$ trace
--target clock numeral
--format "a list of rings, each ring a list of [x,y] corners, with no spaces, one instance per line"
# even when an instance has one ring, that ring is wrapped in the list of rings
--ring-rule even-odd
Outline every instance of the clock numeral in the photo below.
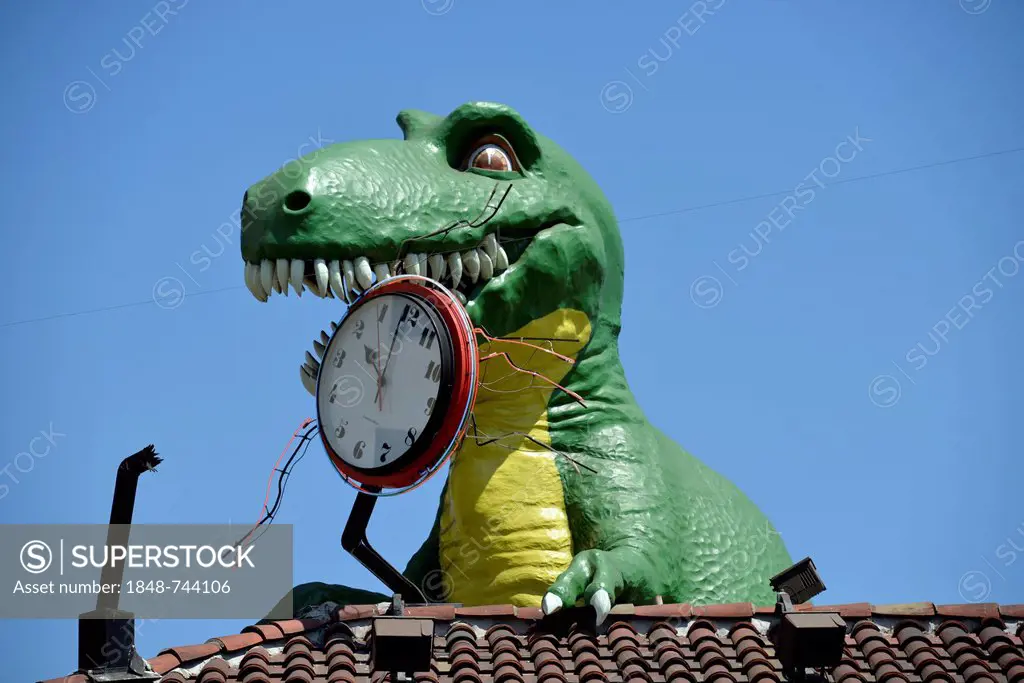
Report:
[[[386,302],[380,310],[378,317],[378,322],[383,323],[388,309],[388,305]]]
[[[356,459],[361,459],[363,455],[365,450],[366,442],[361,440],[357,442],[353,450],[353,457]]]
[[[435,398],[427,398],[427,406],[424,412],[425,415],[430,415],[434,407],[435,402]]]
[[[363,332],[365,328],[365,322],[362,320],[358,320],[355,325],[354,332],[356,339],[361,339]]]
[[[424,328],[420,336],[419,345],[427,349],[431,349],[434,341],[437,335],[435,331]]]
[[[334,433],[337,439],[341,439],[345,437],[346,431],[344,427],[348,425],[348,422],[343,420],[341,424],[335,428]]]
[[[409,323],[410,327],[415,327],[419,318],[421,313],[419,308],[411,309],[412,315],[409,319]]]
[[[415,441],[417,434],[417,430],[414,428],[410,428],[407,433],[405,438],[405,442],[407,446],[412,446]]]
[[[413,309],[408,303],[404,308],[398,322],[396,336],[400,339],[410,342],[414,341],[414,336],[411,329],[414,324],[409,318],[410,313]]]
[[[335,353],[333,358],[332,363],[335,368],[339,368],[341,367],[346,356],[346,353],[344,349],[341,349]]]
[[[432,380],[435,383],[439,383],[441,369],[440,365],[435,363],[434,361],[430,361],[423,378]]]
[[[391,446],[385,441],[382,446],[383,450],[380,456],[380,460],[382,463],[386,461],[386,459],[389,454],[391,450]]]

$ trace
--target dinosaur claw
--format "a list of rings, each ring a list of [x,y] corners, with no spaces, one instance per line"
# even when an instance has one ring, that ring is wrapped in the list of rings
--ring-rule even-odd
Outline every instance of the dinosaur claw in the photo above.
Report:
[[[562,599],[553,593],[547,592],[542,599],[542,610],[545,615],[548,615],[560,609],[563,605]]]
[[[604,589],[598,589],[591,598],[590,603],[594,608],[597,616],[595,624],[599,625],[605,620],[611,609],[611,600],[608,591]]]

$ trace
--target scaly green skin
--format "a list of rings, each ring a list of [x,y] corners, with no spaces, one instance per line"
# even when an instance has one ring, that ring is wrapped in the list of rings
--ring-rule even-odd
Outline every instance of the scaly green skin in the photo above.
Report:
[[[560,308],[578,309],[588,315],[594,331],[563,384],[587,400],[583,408],[563,391],[554,391],[547,408],[552,445],[586,467],[578,470],[563,457],[558,460],[575,556],[570,566],[549,589],[566,605],[589,600],[601,589],[614,601],[650,604],[658,594],[668,601],[700,604],[741,601],[773,604],[768,577],[792,563],[780,538],[763,515],[736,487],[701,463],[648,423],[629,389],[617,350],[624,272],[622,243],[613,211],[596,183],[564,150],[535,132],[509,107],[491,103],[469,103],[444,118],[417,111],[404,111],[397,117],[405,139],[348,142],[320,149],[250,188],[243,211],[250,218],[242,236],[242,255],[250,263],[266,258],[349,259],[362,254],[377,262],[394,261],[405,241],[462,219],[471,220],[480,214],[497,182],[514,186],[497,215],[484,226],[458,229],[442,238],[412,239],[401,253],[475,247],[486,234],[500,230],[502,237],[537,234],[505,273],[471,292],[466,307],[473,321],[499,337]],[[510,141],[522,164],[522,172],[460,171],[457,166],[476,139],[496,132]],[[296,608],[329,600],[348,603],[387,599],[384,595],[323,584],[306,584],[295,591]],[[419,585],[438,566],[438,523],[405,571]],[[281,188],[307,189],[314,198],[299,214],[281,208]]]

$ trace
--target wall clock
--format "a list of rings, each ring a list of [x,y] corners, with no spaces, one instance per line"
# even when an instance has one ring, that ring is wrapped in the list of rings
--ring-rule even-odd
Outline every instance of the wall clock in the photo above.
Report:
[[[476,394],[479,357],[473,328],[465,310],[453,294],[430,278],[408,275],[387,279],[372,287],[350,306],[325,348],[316,384],[316,405],[321,437],[329,458],[346,481],[363,491],[378,493],[384,489],[407,489],[419,484],[436,471],[457,447],[467,427]]]

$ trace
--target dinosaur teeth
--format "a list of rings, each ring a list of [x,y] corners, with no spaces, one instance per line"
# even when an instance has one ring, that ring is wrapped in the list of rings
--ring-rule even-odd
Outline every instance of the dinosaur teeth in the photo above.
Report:
[[[304,289],[304,284],[303,282],[305,265],[303,261],[294,258],[290,263],[290,274],[289,281],[297,296],[301,296]]]
[[[277,291],[287,296],[290,276],[290,263],[288,259],[276,259],[276,265]]]
[[[446,262],[444,257],[439,254],[433,254],[428,257],[428,261],[431,278],[437,281],[441,281],[446,272]]]
[[[481,245],[484,252],[492,261],[494,260],[498,249],[497,239],[493,233],[485,237]]]
[[[268,300],[269,296],[268,292],[264,290],[261,280],[261,269],[259,265],[254,263],[247,263],[245,267],[245,278],[246,284],[250,291],[258,301],[265,302]]]
[[[415,254],[408,254],[405,258],[403,264],[406,273],[413,275],[421,275],[419,263],[419,255]]]
[[[244,269],[244,280],[247,287],[253,295],[254,297],[259,298],[258,291],[260,290],[254,289],[251,276],[252,272],[250,266],[250,264],[246,263]]]
[[[357,296],[377,283],[400,274],[420,275],[444,283],[453,291],[461,287],[468,290],[472,284],[493,279],[509,268],[509,257],[494,234],[489,234],[476,247],[461,251],[442,251],[438,253],[410,253],[400,260],[372,264],[367,256],[361,256],[348,260],[315,258],[311,260],[278,258],[244,263],[243,275],[246,287],[258,301],[265,302],[275,292],[286,295],[291,288],[299,297],[307,289],[320,298],[338,298],[351,304]]]
[[[478,248],[476,251],[480,264],[480,276],[485,280],[489,280],[493,275],[493,264],[492,260],[488,254]]]
[[[452,252],[448,258],[448,267],[452,280],[452,289],[456,288],[460,283],[463,267],[461,257],[458,252]]]
[[[466,272],[470,279],[471,283],[476,283],[480,274],[480,261],[477,250],[473,249],[462,253],[462,262]]]
[[[313,265],[314,275],[317,287],[316,293],[321,297],[327,297],[329,290],[329,269],[324,259],[315,259]]]
[[[506,270],[509,266],[508,256],[503,248],[499,245],[494,261],[494,267],[496,272]]]
[[[264,259],[261,263],[260,270],[261,285],[265,293],[269,296],[273,292],[274,274],[274,265],[268,260]]]
[[[367,258],[362,256],[356,258],[354,262],[355,273],[356,281],[363,290],[368,289],[373,283],[373,273]]]
[[[358,287],[355,276],[354,266],[351,261],[346,260],[341,263],[341,270],[346,289],[357,292],[361,291]],[[350,300],[349,296],[346,300]]]
[[[340,299],[347,300],[347,294],[344,287],[339,260],[333,260],[328,263],[328,284],[335,295]]]

